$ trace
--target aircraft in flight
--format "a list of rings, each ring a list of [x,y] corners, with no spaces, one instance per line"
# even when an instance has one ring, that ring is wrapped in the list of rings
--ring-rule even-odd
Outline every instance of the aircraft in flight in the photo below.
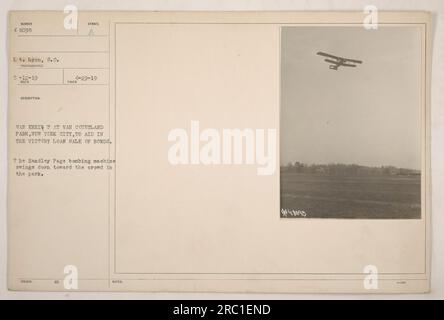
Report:
[[[322,52],[318,52],[317,55],[319,55],[328,58],[323,60],[331,64],[329,67],[330,69],[335,70],[337,71],[340,66],[349,67],[354,67],[358,66],[355,64],[362,64],[362,61],[358,60],[350,59],[337,56],[336,56]]]

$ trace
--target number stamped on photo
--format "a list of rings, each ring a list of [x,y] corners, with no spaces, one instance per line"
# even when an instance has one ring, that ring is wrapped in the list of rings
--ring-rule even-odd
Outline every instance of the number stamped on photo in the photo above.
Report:
[[[282,208],[281,211],[281,217],[284,218],[292,218],[303,217],[307,217],[307,213],[303,210],[298,210]]]

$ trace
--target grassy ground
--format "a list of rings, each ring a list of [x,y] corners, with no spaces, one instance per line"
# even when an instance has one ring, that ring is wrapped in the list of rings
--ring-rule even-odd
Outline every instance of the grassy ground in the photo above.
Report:
[[[373,219],[419,219],[421,215],[421,191],[420,176],[331,176],[324,174],[313,174],[291,173],[283,171],[281,175],[281,218],[283,209],[304,211],[307,218],[350,218]]]

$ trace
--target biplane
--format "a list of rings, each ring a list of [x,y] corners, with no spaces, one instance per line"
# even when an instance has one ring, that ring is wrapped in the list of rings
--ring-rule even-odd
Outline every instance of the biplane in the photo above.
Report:
[[[337,56],[336,56],[322,52],[319,52],[316,54],[325,57],[324,61],[330,64],[329,68],[333,70],[339,70],[337,69],[341,66],[346,67],[356,67],[358,63],[359,64],[362,64],[362,61],[358,60],[350,59]]]

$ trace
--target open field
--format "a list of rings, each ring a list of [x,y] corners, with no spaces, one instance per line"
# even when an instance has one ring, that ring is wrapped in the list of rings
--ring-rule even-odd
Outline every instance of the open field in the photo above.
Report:
[[[391,175],[371,176],[343,176],[314,173],[296,173],[281,171],[281,217],[285,217],[282,213],[282,209],[298,211],[303,211],[307,218],[346,218],[369,219],[421,219],[421,185],[420,176],[396,176]]]

